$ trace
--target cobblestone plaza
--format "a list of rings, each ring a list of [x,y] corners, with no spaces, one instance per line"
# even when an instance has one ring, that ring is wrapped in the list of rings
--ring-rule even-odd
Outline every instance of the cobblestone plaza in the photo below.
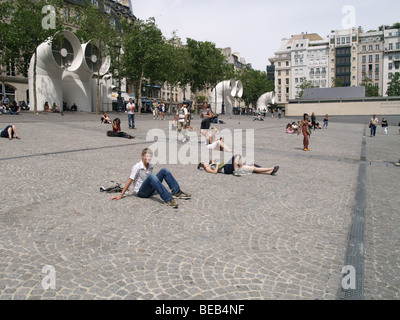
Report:
[[[154,142],[145,141],[149,129],[158,128],[168,132],[170,116],[164,121],[153,120],[151,115],[136,115],[137,130],[128,130],[137,138],[133,140],[107,137],[105,132],[111,127],[100,122],[100,114],[77,112],[63,115],[23,113],[17,116],[0,115],[0,127],[15,123],[22,140],[0,139],[1,186],[0,221],[0,299],[142,299],[149,300],[226,299],[235,300],[246,299],[333,300],[339,298],[342,287],[342,274],[351,237],[354,211],[361,206],[365,215],[363,239],[362,283],[363,299],[400,299],[399,210],[400,205],[399,188],[400,168],[394,165],[400,158],[400,136],[397,128],[398,118],[389,120],[390,127],[387,135],[381,134],[378,126],[376,137],[369,137],[367,125],[357,117],[339,118],[330,121],[328,129],[316,130],[311,135],[310,152],[302,151],[302,136],[285,134],[286,122],[301,119],[267,118],[263,121],[253,121],[249,116],[231,116],[221,117],[228,123],[215,125],[221,129],[254,129],[254,161],[264,167],[281,166],[276,176],[251,174],[247,176],[214,175],[198,170],[196,163],[156,165],[155,172],[166,166],[173,174],[184,191],[192,194],[192,200],[179,200],[179,210],[166,207],[157,195],[149,199],[141,199],[129,194],[119,201],[110,201],[111,195],[99,191],[99,187],[113,180],[125,184],[133,165],[140,160],[140,151]],[[51,266],[54,272],[53,287],[44,287],[47,275],[43,271],[45,266]],[[109,116],[122,118],[122,131],[128,131],[127,114],[120,113]],[[199,131],[201,119],[196,115],[191,124]],[[364,188],[360,199],[360,186]]]

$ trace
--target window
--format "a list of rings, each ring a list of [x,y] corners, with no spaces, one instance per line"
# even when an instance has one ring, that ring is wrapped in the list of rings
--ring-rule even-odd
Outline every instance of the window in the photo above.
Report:
[[[375,73],[375,80],[379,80],[379,73]]]
[[[278,79],[278,85],[281,85],[281,79]]]
[[[366,50],[366,45],[363,45],[362,47],[362,51],[365,52]]]
[[[281,67],[281,62],[278,62],[278,67]]]
[[[376,50],[380,50],[380,45],[378,43],[375,48]]]
[[[389,63],[388,68],[390,70],[392,70],[393,66],[393,64],[391,63]]]
[[[362,63],[366,63],[366,57],[364,54],[362,57]]]
[[[366,65],[362,65],[362,73],[365,73],[366,71]]]
[[[379,64],[375,64],[375,72],[379,72]]]
[[[289,78],[286,78],[286,84],[289,85]]]
[[[378,62],[380,61],[380,57],[378,53],[376,56],[375,54],[375,61]]]
[[[373,62],[373,56],[371,55],[369,55],[369,62]]]
[[[391,55],[389,55],[388,58],[389,61],[393,60],[393,56]]]
[[[9,63],[6,74],[8,76],[16,76],[15,67],[13,63]]]
[[[278,76],[281,76],[281,70],[276,71],[278,72]]]
[[[286,70],[286,75],[289,75],[289,70]]]
[[[338,36],[336,40],[337,45],[340,45],[340,39]]]
[[[396,44],[396,49],[399,50],[400,48],[400,44],[398,41]]]
[[[389,43],[389,50],[393,50],[393,43]]]
[[[289,66],[289,61],[286,61],[286,66]]]
[[[373,51],[373,45],[369,45],[369,51]]]
[[[286,94],[290,93],[289,92],[289,88],[287,86],[286,90]]]

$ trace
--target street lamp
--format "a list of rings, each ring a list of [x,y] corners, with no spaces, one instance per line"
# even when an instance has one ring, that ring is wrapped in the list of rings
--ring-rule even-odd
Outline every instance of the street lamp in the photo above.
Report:
[[[221,113],[224,114],[225,114],[225,96],[224,85],[224,81],[222,82],[223,86],[223,95],[222,108]]]
[[[118,48],[117,59],[118,77],[118,88],[117,107],[117,112],[122,112],[123,110],[123,106],[121,92],[121,87],[120,68],[120,50],[121,46],[119,45],[115,45],[112,47]]]

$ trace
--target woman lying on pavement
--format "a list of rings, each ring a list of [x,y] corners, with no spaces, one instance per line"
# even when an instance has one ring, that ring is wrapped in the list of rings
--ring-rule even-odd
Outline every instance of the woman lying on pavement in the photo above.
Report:
[[[247,165],[242,163],[242,156],[238,154],[232,157],[228,163],[211,161],[209,164],[203,163],[200,162],[197,168],[200,170],[204,170],[209,173],[218,174],[216,173],[232,174],[236,176],[246,175],[247,174],[254,173],[274,175],[278,172],[279,166],[276,166],[272,168],[263,168],[257,165]]]

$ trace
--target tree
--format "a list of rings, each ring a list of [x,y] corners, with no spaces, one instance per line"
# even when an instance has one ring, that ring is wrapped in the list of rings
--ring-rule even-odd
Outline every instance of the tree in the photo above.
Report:
[[[335,78],[332,83],[332,87],[343,87],[343,83],[339,78]]]
[[[15,67],[17,72],[21,74],[27,74],[31,58],[35,55],[33,70],[33,92],[29,95],[34,108],[34,113],[37,113],[36,83],[37,47],[43,42],[48,39],[52,42],[52,37],[59,31],[63,29],[62,25],[63,23],[62,16],[59,12],[63,5],[63,0],[16,0],[12,1],[0,1],[0,62],[3,66],[12,63]]]
[[[77,7],[76,10],[77,14],[74,22],[78,27],[76,34],[83,44],[85,42],[92,41],[98,49],[99,58],[95,67],[97,70],[97,89],[96,112],[98,115],[99,109],[100,79],[100,69],[103,59],[109,55],[112,55],[113,59],[110,60],[114,61],[118,59],[114,59],[119,53],[111,49],[119,46],[118,43],[120,32],[110,24],[110,18],[108,14],[100,10],[91,3],[86,3],[85,5]]]
[[[142,84],[145,78],[151,83],[158,82],[162,82],[166,81],[163,65],[165,61],[165,40],[160,29],[157,26],[153,17],[145,21],[138,19],[134,25],[129,25],[125,24],[124,28],[124,34],[122,42],[122,49],[123,53],[121,57],[122,73],[123,76],[139,83],[138,89],[139,114],[142,107],[141,90]]]
[[[166,77],[166,81],[170,86],[171,92],[170,96],[172,97],[172,88],[180,86],[180,87],[185,88],[189,81],[186,76],[190,73],[186,70],[190,67],[190,59],[187,48],[186,46],[182,46],[175,36],[166,42],[164,50],[165,50],[165,60],[163,66]]]
[[[268,80],[265,73],[258,70],[255,70],[247,66],[245,69],[237,71],[236,78],[242,82],[244,88],[243,93],[242,99],[250,104],[251,103],[256,103],[259,97],[264,93],[274,91],[274,85],[273,80]]]
[[[365,87],[365,95],[366,97],[370,97],[379,96],[379,87],[375,86],[373,83],[372,79],[365,77],[363,81],[362,81],[360,85]]]
[[[388,88],[386,94],[389,96],[400,96],[400,74],[398,73],[396,73],[389,82],[388,84]]]
[[[186,69],[186,74],[185,78],[188,79],[192,92],[195,93],[195,97],[197,97],[199,91],[206,90],[214,86],[225,78],[229,69],[225,57],[220,50],[216,48],[214,43],[206,41],[204,42],[197,41],[193,39],[187,38],[187,48],[189,56],[190,65]]]
[[[295,87],[299,90],[297,95],[298,95],[299,100],[301,98],[305,90],[311,88],[315,88],[311,80],[309,81],[308,82],[305,77],[301,78],[301,84]]]

